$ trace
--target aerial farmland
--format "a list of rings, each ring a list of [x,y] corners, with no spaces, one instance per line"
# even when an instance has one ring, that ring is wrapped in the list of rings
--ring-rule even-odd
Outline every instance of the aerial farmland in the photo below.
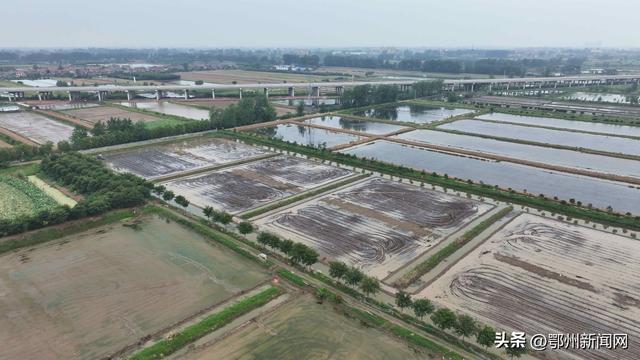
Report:
[[[169,189],[179,194],[184,194],[200,207],[212,206],[221,211],[235,213],[248,210],[260,205],[279,200],[345,177],[351,175],[349,171],[292,157],[275,157],[204,174],[188,178],[177,179],[164,184]]]
[[[391,273],[425,252],[451,233],[492,208],[491,205],[426,189],[413,185],[403,184],[380,178],[375,178],[363,181],[350,187],[258,220],[260,227],[278,234],[310,245],[329,258],[343,261],[381,279],[385,278]]]
[[[43,145],[49,142],[56,144],[60,141],[68,139],[71,135],[73,130],[72,126],[65,124],[31,112],[19,112],[13,113],[0,114],[0,130],[3,134],[23,143],[30,145]]]
[[[551,332],[558,328],[568,332],[583,332],[595,328],[602,332],[621,332],[629,334],[630,348],[634,351],[606,352],[575,352],[578,357],[588,359],[614,358],[625,359],[634,359],[638,357],[638,345],[634,344],[640,329],[636,320],[640,315],[636,290],[639,284],[634,274],[640,265],[638,242],[627,237],[524,213],[516,218],[450,269],[447,273],[416,296],[428,298],[480,318],[497,326],[530,332]],[[556,355],[560,359],[565,355]]]
[[[72,7],[38,0],[3,8],[2,22],[8,30],[0,48],[0,360],[227,360],[427,359],[432,360],[640,360],[640,53],[634,33],[640,6],[632,2],[570,5],[555,1],[440,4],[383,2],[206,2],[99,4]]]
[[[266,150],[245,145],[241,143],[217,138],[209,138],[205,137],[149,146],[128,150],[116,151],[105,155],[108,164],[113,170],[130,172],[142,177],[151,179],[163,176],[173,175],[186,171],[224,164],[268,154]]]
[[[107,357],[148,334],[157,332],[205,308],[210,307],[243,290],[254,287],[268,278],[259,267],[234,256],[226,250],[212,247],[199,235],[184,228],[170,224],[155,217],[144,217],[125,227],[117,223],[68,237],[46,245],[1,255],[0,280],[4,294],[10,294],[3,301],[3,313],[10,315],[0,319],[0,340],[4,345],[0,350],[0,358],[30,358],[53,359],[61,357],[79,359]],[[36,293],[28,289],[40,289]],[[62,277],[61,272],[70,275]]]

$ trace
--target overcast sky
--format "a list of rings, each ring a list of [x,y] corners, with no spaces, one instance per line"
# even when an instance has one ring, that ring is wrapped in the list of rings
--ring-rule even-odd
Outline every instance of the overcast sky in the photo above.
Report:
[[[640,1],[634,0],[352,0],[115,0],[19,0],[2,5],[0,13],[0,47],[225,47],[338,47],[361,46],[487,47],[571,46],[639,47],[640,43],[637,27]]]

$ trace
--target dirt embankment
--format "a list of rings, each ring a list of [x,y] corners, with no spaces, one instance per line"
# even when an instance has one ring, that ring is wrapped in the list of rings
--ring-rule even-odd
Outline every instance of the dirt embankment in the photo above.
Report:
[[[604,179],[629,183],[631,184],[640,185],[640,179],[632,177],[614,174],[605,173],[581,169],[554,165],[538,162],[503,156],[482,152],[436,145],[404,139],[392,138],[386,138],[383,140],[439,151],[489,159],[514,163],[551,170],[580,175]]]
[[[67,122],[76,125],[89,129],[93,129],[93,125],[91,122],[84,120],[62,113],[49,110],[33,110],[33,111],[42,115]]]
[[[28,138],[16,133],[4,128],[0,128],[0,134],[2,134],[27,145],[34,146],[39,146],[41,145],[37,143]],[[10,148],[12,146],[8,144],[7,144]]]

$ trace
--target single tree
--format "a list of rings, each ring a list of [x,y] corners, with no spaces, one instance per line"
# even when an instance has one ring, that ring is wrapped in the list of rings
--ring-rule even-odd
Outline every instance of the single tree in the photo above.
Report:
[[[411,307],[412,303],[411,295],[401,290],[396,293],[395,302],[398,307],[402,310],[403,312],[404,308]]]
[[[345,281],[348,285],[353,286],[359,285],[365,275],[358,269],[353,267],[348,270],[345,276]]]
[[[188,207],[188,206],[190,202],[184,196],[180,195],[179,195],[175,197],[174,201],[178,204],[185,208]]]
[[[456,333],[466,339],[466,337],[473,336],[478,332],[478,326],[476,320],[470,316],[465,314],[466,315],[459,315],[455,325],[455,329]]]
[[[207,219],[208,219],[212,218],[215,212],[215,211],[211,206],[207,206],[203,209],[203,213]]]
[[[329,275],[339,281],[340,280],[344,278],[349,270],[348,266],[342,262],[336,261],[333,261],[329,262]]]
[[[241,234],[245,235],[250,233],[254,230],[253,226],[250,222],[244,221],[238,224],[238,230]]]
[[[304,101],[299,101],[296,107],[296,115],[299,116],[303,116],[304,114],[305,106]]]
[[[496,335],[496,330],[493,328],[487,325],[486,325],[479,330],[476,336],[476,342],[486,348],[494,344],[495,339]]]
[[[303,252],[301,261],[303,265],[310,266],[316,263],[318,259],[319,255],[316,251],[305,245],[305,249]]]
[[[368,297],[375,294],[376,293],[380,290],[380,286],[379,281],[375,278],[367,276],[365,276],[362,280],[360,284],[360,290]]]
[[[229,224],[232,220],[232,215],[226,212],[222,212],[214,212],[214,220],[224,225],[225,225]]]
[[[415,315],[422,320],[423,317],[428,314],[432,313],[434,310],[434,306],[429,299],[418,299],[413,302],[413,307]]]
[[[279,247],[281,251],[285,254],[289,255],[291,252],[294,244],[295,244],[292,240],[286,239],[284,240],[282,240]]]
[[[166,191],[166,187],[163,185],[155,185],[153,189],[153,193],[158,194],[156,195],[161,195]]]
[[[444,330],[454,327],[456,323],[456,316],[454,312],[446,308],[442,308],[435,311],[430,317],[434,324],[441,329]]]
[[[162,196],[163,200],[167,201],[171,201],[174,197],[175,196],[173,192],[169,190],[168,190],[164,192]]]

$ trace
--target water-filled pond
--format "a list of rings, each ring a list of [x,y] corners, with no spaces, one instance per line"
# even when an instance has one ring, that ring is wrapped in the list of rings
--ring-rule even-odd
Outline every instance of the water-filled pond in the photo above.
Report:
[[[343,129],[378,135],[387,134],[403,129],[402,126],[372,121],[365,121],[340,117],[341,116],[323,116],[321,117],[317,117],[306,120],[305,123],[330,127],[339,129]]]
[[[504,124],[475,120],[467,120],[465,119],[442,125],[438,128],[477,134],[520,140],[579,148],[584,148],[614,153],[620,153],[640,156],[640,140],[610,136],[557,130],[520,125]]]
[[[545,170],[537,168],[505,162],[499,162],[483,159],[466,157],[431,151],[425,149],[384,141],[376,141],[342,150],[341,152],[368,158],[372,157],[380,161],[410,167],[415,169],[444,174],[462,179],[471,179],[475,182],[481,181],[486,184],[497,185],[503,188],[510,188],[535,194],[544,194],[548,197],[556,196],[560,199],[568,200],[574,198],[586,205],[590,203],[595,207],[604,208],[611,206],[618,211],[640,214],[640,190],[627,184]]]
[[[389,120],[425,124],[443,120],[455,116],[472,113],[474,110],[464,109],[449,109],[442,107],[433,107],[418,105],[402,105],[396,106],[383,107],[357,112],[353,115]]]
[[[328,148],[339,145],[362,139],[361,137],[355,135],[340,133],[322,129],[308,127],[301,125],[285,124],[281,124],[276,126],[254,129],[252,132],[289,142],[317,147],[324,147]]]
[[[605,173],[631,176],[640,178],[640,162],[632,160],[585,153],[569,150],[522,144],[479,137],[428,130],[416,130],[395,136],[397,138],[412,140],[435,145],[446,146],[475,151],[548,164],[596,171]]]
[[[122,102],[119,104],[129,107],[147,110],[165,114],[197,120],[204,120],[209,119],[209,111],[189,106],[172,103],[172,102],[163,101],[161,102]]]
[[[477,119],[481,119],[516,123],[529,125],[553,127],[564,129],[602,133],[614,135],[635,136],[640,137],[640,126],[635,126],[611,124],[604,123],[562,119],[542,117],[516,115],[501,113],[490,113],[478,116]]]

